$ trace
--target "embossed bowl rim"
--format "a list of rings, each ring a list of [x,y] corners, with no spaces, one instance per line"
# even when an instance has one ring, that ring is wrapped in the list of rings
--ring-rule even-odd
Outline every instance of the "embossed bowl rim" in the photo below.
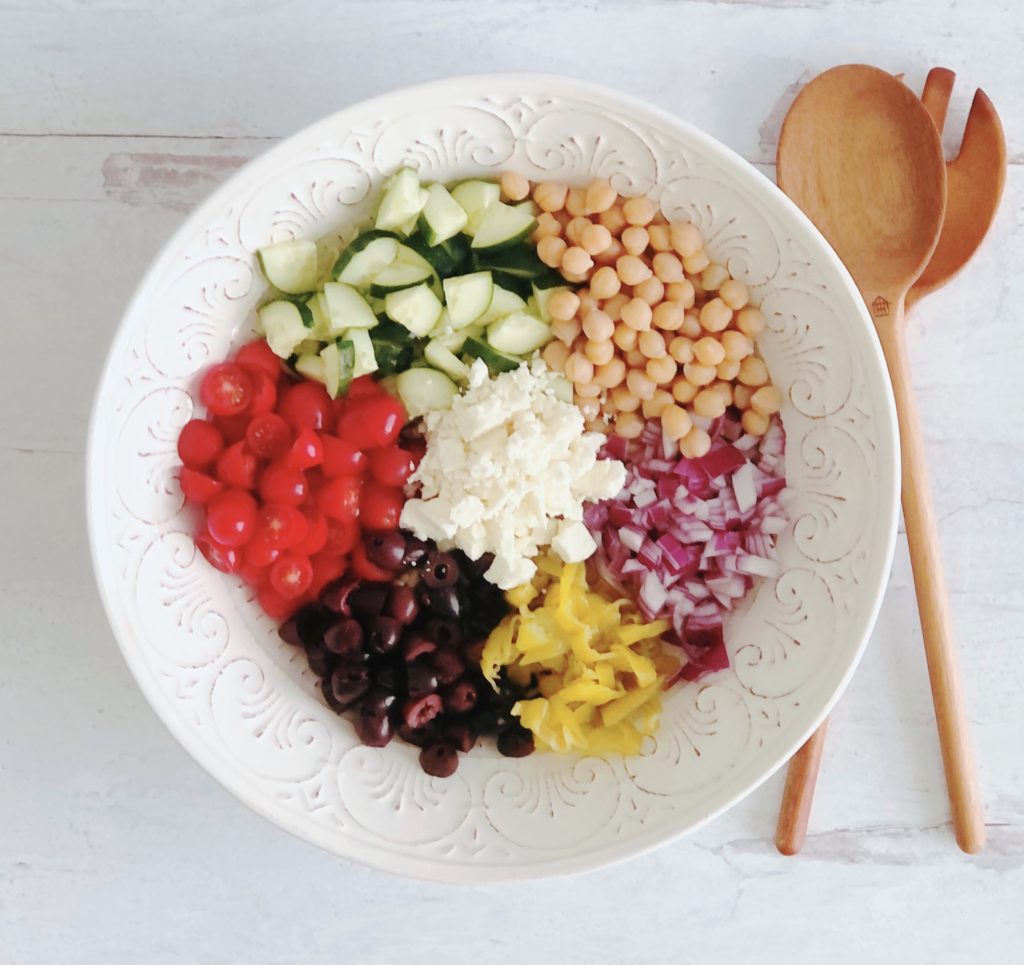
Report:
[[[214,779],[247,806],[272,823],[328,851],[369,866],[415,878],[453,883],[511,881],[578,873],[602,867],[643,853],[698,829],[748,796],[784,765],[834,708],[856,670],[879,612],[894,555],[899,507],[899,440],[894,399],[884,359],[860,293],[841,260],[808,218],[778,187],[733,150],[686,121],[639,98],[598,85],[561,76],[526,72],[457,76],[394,90],[345,108],[302,129],[244,165],[197,207],[159,250],[130,299],[106,357],[90,416],[86,464],[86,499],[90,552],[101,600],[123,655],[145,698],[173,736]],[[870,604],[851,618],[859,642],[835,691],[817,709],[787,748],[764,762],[758,774],[700,818],[664,828],[640,838],[628,838],[598,851],[580,853],[559,860],[557,864],[487,866],[475,874],[464,867],[391,853],[377,857],[363,844],[339,845],[339,837],[318,826],[314,832],[299,826],[285,810],[266,807],[248,795],[245,782],[226,770],[216,753],[174,714],[166,698],[153,683],[144,656],[133,640],[133,628],[113,604],[113,590],[102,583],[100,559],[107,551],[100,541],[96,461],[100,458],[98,413],[107,383],[112,378],[129,337],[129,320],[149,295],[152,281],[168,266],[177,247],[224,208],[245,179],[267,175],[290,153],[296,140],[330,134],[350,125],[349,116],[379,107],[382,114],[403,99],[423,95],[484,95],[490,90],[504,94],[513,91],[577,98],[620,110],[644,124],[651,123],[699,147],[722,171],[780,214],[816,259],[828,264],[848,296],[849,312],[844,323],[862,327],[868,354],[879,376],[884,398],[875,397],[890,445],[887,460],[879,459],[879,512],[887,515],[888,542],[883,551],[884,564],[865,578],[874,584]]]

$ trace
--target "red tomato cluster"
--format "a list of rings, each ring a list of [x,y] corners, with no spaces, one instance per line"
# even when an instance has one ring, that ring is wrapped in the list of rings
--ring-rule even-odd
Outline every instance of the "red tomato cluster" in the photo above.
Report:
[[[391,578],[366,558],[361,533],[397,530],[404,498],[402,489],[419,456],[397,444],[407,416],[400,402],[382,390],[370,376],[354,380],[344,398],[332,401],[320,383],[294,380],[262,339],[244,345],[233,359],[210,368],[202,378],[199,395],[210,416],[191,420],[181,429],[177,449],[183,465],[179,480],[186,500],[205,509],[194,541],[213,567],[236,574],[256,588],[260,604],[271,617],[282,620],[349,569],[362,579],[383,580]]]

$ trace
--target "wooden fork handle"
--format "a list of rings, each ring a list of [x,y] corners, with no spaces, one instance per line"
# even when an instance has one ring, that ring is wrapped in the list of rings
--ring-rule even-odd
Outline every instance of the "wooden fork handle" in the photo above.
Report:
[[[827,731],[828,723],[827,718],[791,759],[788,769],[775,837],[776,847],[783,855],[793,855],[800,851],[804,843]]]
[[[903,300],[898,296],[887,299],[893,310],[891,317],[877,320],[876,327],[889,368],[898,416],[902,458],[902,505],[940,745],[957,842],[964,852],[975,853],[985,845],[985,830],[979,786],[953,636],[953,628],[944,581],[938,536],[927,477],[925,454],[904,342]]]

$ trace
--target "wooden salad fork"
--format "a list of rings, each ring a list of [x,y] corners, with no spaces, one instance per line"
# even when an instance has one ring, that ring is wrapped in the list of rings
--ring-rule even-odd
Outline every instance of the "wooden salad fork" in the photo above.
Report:
[[[994,220],[1006,179],[1006,149],[1002,127],[996,109],[980,87],[975,93],[958,155],[946,164],[947,190],[945,217],[936,247],[927,265],[905,297],[906,309],[950,280],[974,254]],[[790,761],[776,833],[778,851],[791,856],[799,851],[804,841],[828,724],[827,718]],[[979,801],[957,803],[951,766],[944,749],[956,741],[956,735],[941,732],[949,728],[952,718],[939,712],[940,694],[936,692],[941,675],[928,662],[947,774],[951,792],[958,845],[968,853],[980,850],[985,841]],[[955,79],[954,71],[936,67],[929,72],[921,97],[940,134],[943,128]]]

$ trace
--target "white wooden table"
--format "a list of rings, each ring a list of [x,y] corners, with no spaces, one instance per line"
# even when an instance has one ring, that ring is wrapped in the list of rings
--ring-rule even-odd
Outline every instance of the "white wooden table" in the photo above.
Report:
[[[11,965],[216,963],[583,962],[987,962],[1020,960],[1024,926],[1024,660],[1024,412],[1021,383],[1024,318],[1024,9],[1014,0],[735,0],[565,0],[398,0],[292,3],[281,0],[10,0],[0,6],[0,268],[3,352],[0,356],[0,614],[0,964]],[[960,75],[952,119],[955,143],[973,85],[983,85],[1002,113],[1012,155],[1006,195],[995,230],[972,267],[915,312],[911,347],[986,803],[990,846],[977,858],[961,855],[952,840],[904,541],[870,650],[833,722],[809,839],[801,857],[783,859],[771,844],[782,775],[710,827],[652,855],[578,879],[464,890],[395,879],[344,863],[266,824],[227,795],[185,755],[146,706],[115,647],[94,588],[85,538],[82,457],[89,408],[103,355],[129,294],[151,257],[186,212],[244,161],[319,116],[386,89],[447,74],[517,69],[562,72],[613,85],[679,112],[770,173],[780,119],[799,84],[828,66],[853,60],[904,72],[917,89],[932,63],[949,65]]]

